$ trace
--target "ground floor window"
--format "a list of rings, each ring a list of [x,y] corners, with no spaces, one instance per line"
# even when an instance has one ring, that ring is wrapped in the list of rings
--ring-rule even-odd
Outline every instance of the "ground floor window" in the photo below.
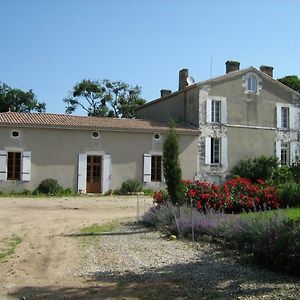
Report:
[[[7,180],[20,180],[21,178],[21,153],[19,152],[8,152],[7,157]]]
[[[151,158],[151,181],[162,181],[162,156],[158,155],[152,155]]]
[[[290,154],[289,156],[290,150],[289,143],[285,142],[281,142],[281,165],[289,165],[290,159]]]
[[[211,138],[211,164],[220,164],[221,162],[221,139],[217,138]]]

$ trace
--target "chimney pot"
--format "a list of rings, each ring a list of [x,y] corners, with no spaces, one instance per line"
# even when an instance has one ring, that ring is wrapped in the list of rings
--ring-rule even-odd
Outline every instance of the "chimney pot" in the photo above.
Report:
[[[161,95],[161,99],[162,98],[166,96],[171,94],[173,92],[171,90],[165,89],[161,89],[160,91]]]
[[[273,67],[269,66],[262,65],[261,67],[260,65],[260,71],[268,75],[273,78]]]
[[[238,71],[240,67],[240,62],[236,61],[226,61],[226,74],[227,74],[234,71]]]
[[[187,81],[188,73],[188,69],[183,69],[179,71],[179,89],[177,90],[181,90],[183,89],[188,85]]]

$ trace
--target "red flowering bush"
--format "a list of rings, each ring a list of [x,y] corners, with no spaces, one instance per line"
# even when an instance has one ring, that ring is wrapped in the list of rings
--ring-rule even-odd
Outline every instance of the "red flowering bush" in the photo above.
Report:
[[[244,178],[239,177],[228,180],[222,187],[206,182],[201,182],[197,181],[191,182],[185,182],[186,186],[186,193],[185,195],[186,201],[192,201],[194,206],[201,210],[206,211],[207,209],[211,209],[219,211],[223,210],[228,213],[246,211],[252,211],[270,209],[278,208],[279,206],[278,197],[276,189],[268,185],[263,181],[259,180],[255,183],[251,183],[251,181]]]
[[[153,203],[157,203],[155,204],[160,205],[166,203],[169,198],[168,192],[165,190],[162,190],[154,192],[153,197]]]

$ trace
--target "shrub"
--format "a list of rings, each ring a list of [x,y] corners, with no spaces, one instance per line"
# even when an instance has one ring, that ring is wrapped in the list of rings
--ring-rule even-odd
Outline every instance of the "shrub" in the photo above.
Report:
[[[153,197],[153,203],[155,203],[159,205],[166,203],[166,202],[171,199],[169,199],[169,195],[167,191],[166,190],[162,190],[154,192]]]
[[[290,170],[293,175],[293,177],[296,182],[300,182],[300,157],[298,156],[297,155],[295,159],[292,163],[290,167]]]
[[[122,183],[121,189],[121,193],[125,195],[131,193],[141,192],[142,191],[142,187],[139,181],[138,181],[134,179],[130,179]]]
[[[282,184],[278,186],[279,201],[280,207],[284,208],[289,207],[300,207],[300,185],[296,183],[292,182],[290,183]]]
[[[169,129],[163,145],[163,171],[166,182],[168,192],[170,197],[173,204],[184,204],[184,187],[182,181],[182,175],[180,166],[179,155],[178,136],[175,129],[175,123],[170,121]]]
[[[238,163],[238,164],[233,170],[234,174],[247,179],[252,180],[250,181],[255,182],[258,180],[264,180],[271,179],[275,171],[278,167],[278,162],[276,157],[269,157],[261,156],[254,159],[242,160]]]
[[[294,178],[293,174],[291,170],[288,166],[281,166],[275,170],[271,180],[268,180],[268,184],[269,182],[271,185],[280,186],[278,185],[294,182]]]
[[[36,189],[34,193],[37,194],[41,194],[56,195],[61,194],[63,193],[63,189],[58,183],[55,179],[54,179],[49,178],[42,181]]]

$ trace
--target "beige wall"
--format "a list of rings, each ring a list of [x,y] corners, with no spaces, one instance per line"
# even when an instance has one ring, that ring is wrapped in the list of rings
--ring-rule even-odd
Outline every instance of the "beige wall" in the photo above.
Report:
[[[161,140],[157,141],[153,141],[153,133],[123,132],[110,132],[104,131],[100,132],[100,139],[91,139],[91,130],[51,129],[16,128],[0,127],[0,150],[11,151],[31,151],[31,182],[11,181],[0,181],[0,190],[13,191],[21,191],[25,189],[34,190],[43,179],[50,178],[54,178],[65,188],[69,187],[75,190],[77,189],[77,175],[78,153],[98,154],[100,155],[107,154],[111,155],[111,188],[115,189],[120,187],[122,182],[131,178],[135,178],[142,182],[143,180],[143,153],[162,153],[163,134]],[[191,179],[195,176],[197,160],[197,136],[181,135],[180,142],[180,158],[182,162],[183,177]],[[15,139],[11,138],[11,133],[12,129],[16,129],[20,131],[20,139]]]

